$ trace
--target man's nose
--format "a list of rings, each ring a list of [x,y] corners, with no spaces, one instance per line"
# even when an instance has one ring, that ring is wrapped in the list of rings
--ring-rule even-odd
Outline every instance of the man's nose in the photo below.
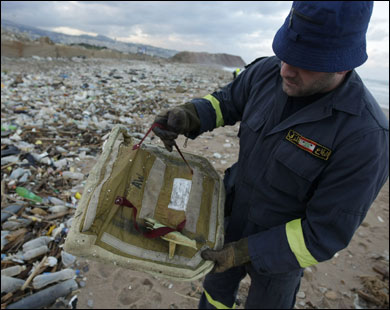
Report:
[[[297,73],[294,66],[292,66],[284,62],[281,62],[281,69],[280,73],[283,78],[292,78],[296,77]]]

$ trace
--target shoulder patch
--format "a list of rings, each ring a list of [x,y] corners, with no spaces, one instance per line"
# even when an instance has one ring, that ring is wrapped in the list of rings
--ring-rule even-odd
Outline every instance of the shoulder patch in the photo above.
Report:
[[[324,160],[328,160],[332,152],[332,150],[318,143],[307,138],[302,136],[302,135],[295,131],[290,129],[286,136],[286,139],[305,151],[306,151],[315,156],[319,158]]]

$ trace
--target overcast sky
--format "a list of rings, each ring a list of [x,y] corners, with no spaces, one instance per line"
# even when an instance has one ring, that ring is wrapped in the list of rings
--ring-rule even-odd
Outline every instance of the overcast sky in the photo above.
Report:
[[[211,53],[227,53],[241,56],[245,62],[249,63],[257,57],[273,55],[272,46],[273,37],[284,21],[291,7],[292,1],[217,1],[193,1],[189,2],[181,1],[161,1],[147,2],[129,1],[123,2],[109,1],[1,1],[1,18],[28,25],[48,30],[62,32],[69,34],[86,34],[95,35],[99,34],[127,42],[141,43],[181,51],[185,50],[196,51],[203,51]],[[367,35],[367,50],[369,57],[368,61],[358,70],[362,77],[387,80],[389,75],[389,1],[375,1],[373,13]]]

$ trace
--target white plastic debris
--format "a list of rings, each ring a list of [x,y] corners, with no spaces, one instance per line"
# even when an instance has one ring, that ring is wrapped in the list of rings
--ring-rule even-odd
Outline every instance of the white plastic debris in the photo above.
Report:
[[[84,174],[78,172],[64,171],[62,174],[62,176],[66,179],[73,179],[80,180],[84,179]]]
[[[213,157],[218,159],[222,158],[222,155],[218,153],[214,153],[213,156]]]

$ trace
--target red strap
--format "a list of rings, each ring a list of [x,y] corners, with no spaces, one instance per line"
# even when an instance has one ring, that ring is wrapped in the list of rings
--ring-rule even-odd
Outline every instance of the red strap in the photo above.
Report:
[[[152,125],[145,135],[139,143],[134,145],[132,149],[134,150],[138,149],[143,142],[144,140],[152,130],[154,127],[158,127],[164,129],[164,126],[158,123],[153,123]]]
[[[115,204],[122,206],[124,206],[129,207],[133,209],[133,220],[135,229],[140,233],[142,233],[140,230],[136,221],[137,210],[133,204],[124,197],[122,197],[118,196],[115,200]]]
[[[133,220],[135,229],[140,233],[141,233],[147,238],[155,238],[166,235],[167,234],[174,231],[178,231],[181,232],[185,226],[186,220],[184,220],[178,225],[176,229],[168,227],[162,227],[143,233],[140,230],[136,221],[137,210],[135,206],[129,201],[124,197],[118,196],[115,200],[115,204],[132,208],[133,210]]]
[[[138,149],[143,142],[144,140],[149,134],[152,130],[153,128],[158,127],[162,129],[165,129],[165,127],[161,124],[154,122],[152,125],[145,135],[139,143],[134,145],[132,149],[133,150],[134,150]],[[175,141],[174,140],[174,145],[177,150],[184,161],[190,170],[191,174],[193,174],[193,171],[189,164],[184,157],[182,153],[179,149]]]
[[[190,170],[190,171],[193,176],[193,171],[189,164],[184,157],[182,153],[178,147],[176,143],[176,141],[174,145],[177,150],[184,161]]]

